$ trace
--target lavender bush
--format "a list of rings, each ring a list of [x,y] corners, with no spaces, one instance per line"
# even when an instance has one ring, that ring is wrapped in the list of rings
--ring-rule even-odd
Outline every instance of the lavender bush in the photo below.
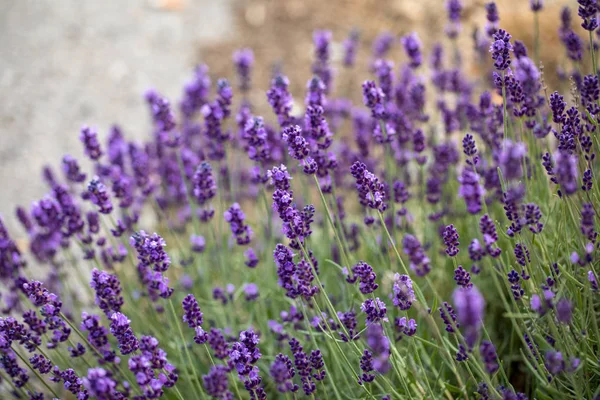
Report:
[[[315,56],[305,94],[291,93],[283,70],[277,71],[265,95],[273,113],[259,117],[249,99],[254,55],[248,48],[234,53],[236,81],[220,79],[212,86],[206,65],[196,68],[178,103],[172,103],[155,90],[145,93],[153,128],[146,143],[129,142],[116,125],[102,142],[92,126],[80,130],[83,152],[94,167],[84,172],[75,156],[65,155],[60,173],[47,168],[42,172],[50,193],[27,208],[18,207],[15,213],[29,239],[27,255],[0,223],[0,277],[4,287],[0,335],[0,386],[3,398],[152,399],[312,398],[331,399],[473,398],[480,399],[597,399],[600,395],[599,267],[598,214],[600,195],[598,180],[600,94],[596,57],[597,2],[578,0],[578,22],[567,7],[562,11],[559,31],[570,67],[570,91],[550,92],[536,56],[504,30],[495,4],[486,4],[487,22],[474,41],[484,75],[466,75],[455,40],[461,35],[461,0],[449,0],[445,42],[426,50],[415,32],[399,38],[384,33],[372,44],[371,76],[353,90],[363,95],[364,105],[336,95],[336,67],[350,69],[358,62],[359,31],[352,31],[343,43],[343,64],[333,65],[331,32],[314,32]],[[384,58],[393,46],[404,48],[403,58],[394,61]],[[544,2],[530,2],[536,22]],[[589,32],[589,37],[579,37],[574,24]]]

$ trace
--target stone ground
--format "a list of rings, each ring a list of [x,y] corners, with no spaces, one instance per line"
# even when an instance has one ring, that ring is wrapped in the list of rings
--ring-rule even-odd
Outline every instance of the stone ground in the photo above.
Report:
[[[179,9],[158,6],[147,0],[105,1],[58,0],[54,1],[28,0],[1,0],[0,5],[0,117],[0,212],[14,232],[22,232],[16,227],[13,212],[16,204],[27,205],[44,194],[46,189],[40,180],[40,171],[45,163],[58,167],[63,154],[70,153],[78,157],[82,154],[77,132],[84,123],[98,128],[103,137],[113,122],[121,125],[128,137],[144,137],[148,126],[148,111],[141,95],[151,86],[173,99],[179,95],[182,85],[198,60],[198,47],[230,36],[234,29],[230,0],[189,0],[185,3],[171,0],[171,4],[183,3]]]

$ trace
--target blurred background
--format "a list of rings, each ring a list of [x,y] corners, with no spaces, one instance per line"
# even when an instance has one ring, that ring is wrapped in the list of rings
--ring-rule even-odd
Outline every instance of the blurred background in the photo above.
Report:
[[[40,177],[42,167],[47,164],[57,168],[63,155],[69,153],[82,160],[82,149],[78,139],[80,126],[86,124],[97,128],[103,140],[112,124],[119,123],[128,138],[143,138],[148,134],[149,120],[143,93],[152,86],[175,102],[179,97],[183,84],[198,63],[208,63],[211,76],[235,79],[230,56],[235,49],[248,46],[254,50],[256,61],[252,98],[253,103],[266,105],[265,94],[273,68],[280,68],[290,77],[292,93],[302,99],[306,82],[309,78],[312,53],[312,30],[331,29],[334,36],[334,60],[341,55],[341,43],[353,27],[361,31],[361,71],[347,74],[338,67],[338,94],[360,99],[360,84],[369,74],[367,68],[371,43],[377,34],[385,30],[400,36],[413,30],[418,32],[428,56],[433,41],[446,40],[443,34],[446,14],[443,0],[131,0],[124,1],[40,0],[1,0],[0,5],[0,89],[2,96],[0,111],[0,181],[2,185],[0,211],[10,228],[18,232],[13,212],[17,204],[28,205],[45,194],[46,189]],[[560,8],[570,2],[547,0],[540,15],[541,57],[547,71],[554,71],[563,58],[557,34]],[[526,0],[499,0],[498,5],[501,19],[500,26],[532,48],[533,38],[533,15]],[[471,49],[473,31],[485,23],[484,1],[465,0],[464,22],[459,45]],[[476,70],[481,64],[466,58],[467,70]],[[390,57],[401,56],[400,45]],[[576,17],[576,2],[569,4]],[[545,77],[551,87],[554,75]]]

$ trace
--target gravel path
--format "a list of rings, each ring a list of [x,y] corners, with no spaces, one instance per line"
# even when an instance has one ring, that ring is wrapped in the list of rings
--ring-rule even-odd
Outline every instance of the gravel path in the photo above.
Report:
[[[84,124],[97,127],[103,138],[112,122],[120,124],[128,137],[142,137],[148,129],[148,114],[141,95],[147,88],[153,87],[171,98],[178,96],[197,59],[199,45],[229,37],[234,27],[230,0],[187,0],[178,11],[157,7],[147,0],[107,1],[85,0],[3,0],[0,4],[0,90],[2,97],[0,108],[0,180],[2,187],[0,198],[0,212],[10,228],[17,233],[13,212],[16,204],[29,205],[31,201],[41,197],[47,191],[40,179],[40,169],[47,163],[57,168],[63,154],[70,153],[79,157],[82,151],[78,138],[79,127]]]

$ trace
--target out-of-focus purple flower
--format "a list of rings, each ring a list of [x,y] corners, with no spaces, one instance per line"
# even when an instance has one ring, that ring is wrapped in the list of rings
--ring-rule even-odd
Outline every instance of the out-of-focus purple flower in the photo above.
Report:
[[[356,57],[356,53],[359,42],[359,31],[356,29],[352,29],[348,37],[344,40],[343,45],[344,52],[343,63],[344,67],[350,67],[354,65]]]
[[[86,174],[81,172],[80,167],[76,159],[69,155],[65,155],[62,161],[63,171],[67,179],[72,182],[78,183],[85,182]]]
[[[555,171],[557,180],[561,187],[561,191],[568,195],[574,194],[578,188],[578,177],[577,158],[575,155],[569,154],[563,151],[559,151],[555,158],[556,166]]]
[[[202,376],[204,387],[209,396],[218,399],[229,400],[233,400],[233,395],[228,389],[228,374],[227,367],[222,365],[213,365],[208,374]]]
[[[498,10],[496,5],[493,1],[485,4],[486,13],[486,17],[487,21],[485,29],[488,36],[492,36],[496,32],[499,20],[500,20]]]
[[[204,251],[206,243],[204,236],[192,234],[190,238],[191,249],[192,251],[197,253],[201,253]]]
[[[245,299],[248,301],[252,301],[256,300],[259,296],[259,292],[258,287],[255,283],[249,283],[244,285],[242,289],[243,289],[245,295]]]
[[[379,86],[384,94],[386,100],[392,100],[393,82],[393,78],[394,62],[380,59],[375,61],[373,65],[374,71],[379,81]]]
[[[501,150],[498,155],[498,164],[502,172],[503,176],[507,181],[518,180],[523,176],[523,158],[527,153],[527,148],[523,142],[513,142],[507,139],[503,144]]]
[[[410,268],[419,276],[424,276],[430,272],[430,260],[427,256],[421,244],[418,239],[414,236],[410,234],[406,234],[403,239],[402,244],[404,253],[409,256],[410,264]]]
[[[583,40],[573,30],[569,29],[561,38],[564,44],[567,51],[567,55],[571,60],[576,61],[580,61],[583,56]]]
[[[480,179],[478,174],[469,168],[463,168],[461,176],[457,179],[461,184],[458,195],[464,199],[467,206],[467,211],[472,214],[478,214],[482,208],[482,199],[485,192],[484,188],[480,184]]]
[[[333,72],[330,65],[330,46],[332,38],[332,34],[331,31],[324,30],[320,31],[315,31],[313,34],[313,40],[315,48],[315,59],[312,66],[312,72],[322,80],[325,86],[325,92],[328,93],[331,88],[333,76]]]
[[[183,97],[180,103],[180,108],[184,116],[188,119],[190,119],[207,103],[210,90],[211,81],[208,75],[208,67],[205,65],[198,65],[194,71],[194,76],[185,84]]]
[[[571,302],[566,298],[561,298],[557,303],[555,308],[557,320],[565,324],[569,324],[571,322],[573,309]]]
[[[376,59],[383,57],[388,53],[392,46],[395,40],[395,38],[393,34],[389,32],[383,32],[377,36],[373,42],[372,47],[372,56]]]
[[[89,183],[87,189],[90,196],[90,200],[99,208],[98,211],[103,214],[108,214],[112,212],[113,206],[111,201],[109,195],[107,187],[103,184],[96,175]]]
[[[530,301],[530,308],[541,316],[545,315],[548,310],[554,306],[552,301],[555,296],[551,290],[543,290],[543,299],[537,294],[532,294]]]
[[[592,290],[597,291],[599,290],[599,286],[595,276],[594,272],[590,270],[587,274],[588,281],[590,282],[590,287],[591,285]]]
[[[101,157],[103,153],[101,149],[100,143],[97,137],[97,133],[94,129],[84,126],[81,130],[80,135],[80,139],[84,146],[85,153],[91,160],[96,161]]]
[[[492,53],[492,59],[494,60],[494,64],[495,68],[501,71],[505,70],[511,65],[510,53],[513,49],[511,42],[510,44],[511,35],[503,29],[498,29],[493,35],[493,42],[490,48],[490,52]]]
[[[483,297],[475,285],[469,288],[456,288],[453,294],[453,301],[457,311],[457,318],[463,330],[466,341],[470,348],[472,348],[477,340],[484,315],[485,301]]]
[[[373,354],[373,366],[374,370],[384,375],[391,367],[389,360],[390,354],[390,342],[389,337],[385,336],[383,327],[378,324],[371,324],[367,327],[366,336],[366,342]]]
[[[294,393],[298,391],[299,386],[293,382],[292,378],[296,375],[296,371],[291,360],[290,360],[288,356],[279,353],[271,365],[269,370],[270,374],[277,386],[277,390],[281,393],[286,393],[290,392]]]
[[[550,374],[554,376],[565,370],[565,362],[562,353],[557,351],[550,350],[546,352],[545,357],[544,364]]]
[[[530,7],[533,12],[538,12],[542,10],[544,5],[543,0],[530,0]]]
[[[413,32],[401,38],[403,47],[407,55],[410,59],[410,65],[413,69],[419,67],[422,63],[421,43],[418,35],[414,32]]]
[[[100,400],[112,400],[120,397],[117,393],[116,387],[117,385],[113,378],[111,372],[99,367],[98,367],[89,369],[86,377],[82,378],[82,384],[88,391],[90,395]]]
[[[254,64],[254,55],[252,49],[246,48],[235,51],[233,55],[233,60],[238,76],[238,85],[239,89],[243,92],[247,92],[251,87],[251,76],[252,68]]]
[[[249,268],[253,268],[257,266],[259,261],[258,256],[257,258],[256,254],[252,248],[248,248],[244,253],[246,267],[247,265]]]
[[[461,28],[460,24],[461,14],[463,9],[463,5],[461,0],[447,0],[446,4],[446,8],[448,15],[449,22],[445,29],[447,36],[452,39],[456,38]]]
[[[290,115],[293,104],[293,100],[288,90],[289,82],[288,78],[282,75],[278,75],[272,80],[271,87],[267,92],[267,99],[278,119],[280,125],[284,127],[291,123],[292,119]]]

